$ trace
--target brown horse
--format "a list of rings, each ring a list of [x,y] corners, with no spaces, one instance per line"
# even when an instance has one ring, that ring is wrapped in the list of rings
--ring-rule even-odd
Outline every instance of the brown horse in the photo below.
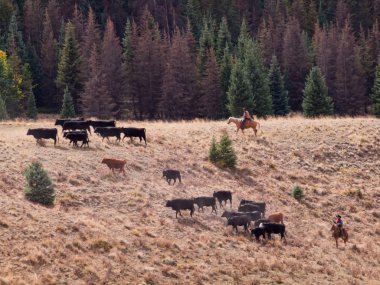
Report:
[[[250,120],[246,120],[244,126],[244,128],[243,130],[241,127],[242,123],[242,119],[241,118],[229,117],[227,124],[234,123],[236,123],[235,124],[237,128],[236,133],[240,130],[241,130],[244,135],[244,130],[245,129],[252,128],[254,132],[255,136],[257,136],[257,132],[260,127],[260,125],[258,121]]]
[[[346,242],[348,241],[348,233],[346,229],[344,227],[341,231],[341,234],[338,227],[334,224],[332,224],[331,231],[333,231],[332,236],[335,238],[336,242],[336,246],[338,249],[338,239],[341,238],[342,238],[346,246]]]

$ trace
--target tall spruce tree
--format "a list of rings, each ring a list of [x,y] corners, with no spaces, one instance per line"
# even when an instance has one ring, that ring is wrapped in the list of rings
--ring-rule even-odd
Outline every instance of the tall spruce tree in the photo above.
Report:
[[[231,74],[232,64],[231,57],[228,46],[226,45],[224,52],[223,57],[220,63],[219,71],[220,77],[220,85],[221,91],[220,108],[221,112],[220,114],[221,118],[226,118],[229,114],[227,107],[228,101],[228,97],[227,95],[229,87]]]
[[[305,87],[304,93],[304,97],[302,105],[305,117],[317,117],[323,115],[331,115],[333,112],[333,106],[331,97],[328,96],[328,90],[325,81],[325,79],[319,67],[313,67],[308,75]]]
[[[264,65],[260,50],[257,44],[251,39],[249,39],[246,44],[246,48],[243,65],[243,70],[244,80],[246,81],[247,91],[250,97],[252,96],[253,103],[253,107],[250,111],[260,117],[266,116],[272,114],[272,99],[270,93],[269,84],[267,74]]]
[[[270,92],[272,99],[273,107],[273,111],[274,115],[278,115],[281,116],[285,115],[289,113],[289,109],[287,93],[284,86],[284,81],[276,55],[273,55],[269,73],[269,84]]]
[[[380,55],[378,58],[378,63],[377,65],[375,78],[374,85],[372,91],[372,97],[371,95],[372,103],[372,112],[375,116],[380,117]]]
[[[228,29],[228,26],[226,17],[223,17],[221,22],[220,25],[216,41],[216,55],[219,63],[222,61],[224,54],[226,46],[229,52],[230,51],[232,47],[231,39],[231,35]]]
[[[201,36],[199,40],[198,61],[198,67],[200,75],[203,75],[205,69],[205,65],[207,60],[207,54],[209,54],[209,50],[214,47],[214,36],[212,28],[212,20],[208,18],[205,17],[203,20],[203,28]]]
[[[68,86],[66,86],[64,93],[62,106],[60,114],[61,119],[62,118],[70,118],[75,117],[75,111],[72,97],[69,90]]]
[[[38,110],[37,110],[35,98],[34,94],[32,90],[30,90],[28,98],[27,106],[27,110],[26,114],[27,118],[32,119],[36,119],[38,114]]]
[[[78,44],[75,38],[74,30],[73,26],[70,21],[66,24],[65,31],[65,38],[60,57],[58,68],[56,83],[61,92],[67,87],[73,99],[75,109],[76,113],[80,113],[79,101],[79,97],[84,88],[82,77],[81,63],[79,50],[78,48]]]
[[[233,65],[231,73],[230,83],[228,91],[228,102],[227,107],[231,115],[235,116],[239,116],[243,113],[242,109],[245,108],[250,111],[254,108],[253,96],[249,92],[251,89],[244,75],[245,73],[243,70],[244,65],[240,59],[236,59],[236,63]]]
[[[0,92],[0,121],[4,120],[8,118],[8,116],[6,108],[5,102],[2,97]]]

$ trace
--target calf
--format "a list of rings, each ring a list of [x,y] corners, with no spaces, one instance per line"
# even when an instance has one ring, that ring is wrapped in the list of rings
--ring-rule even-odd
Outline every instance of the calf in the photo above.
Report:
[[[283,214],[280,212],[275,212],[277,213],[273,213],[269,215],[268,215],[267,219],[271,221],[271,222],[284,224],[283,219]]]
[[[66,130],[82,130],[86,131],[87,130],[91,135],[91,130],[88,122],[86,121],[65,121],[62,127],[62,133]]]
[[[190,210],[190,214],[191,218],[194,212],[194,201],[191,199],[174,199],[172,200],[167,201],[166,206],[166,207],[170,207],[174,210],[176,211],[176,219],[177,217],[178,212],[182,218],[181,210]]]
[[[114,120],[88,120],[89,125],[92,126],[94,130],[99,127],[116,127],[116,121]]]
[[[244,226],[245,233],[246,232],[248,231],[248,227],[250,223],[250,219],[248,216],[244,215],[245,216],[234,216],[228,219],[227,225],[231,225],[236,231],[237,233],[238,231],[237,226]]]
[[[219,202],[221,208],[223,206],[222,203],[224,201],[226,206],[227,200],[231,201],[230,202],[230,206],[232,207],[232,195],[231,191],[225,191],[221,190],[223,191],[219,191],[215,192],[214,190],[213,197],[216,198]]]
[[[180,184],[181,182],[181,178],[180,171],[176,170],[164,170],[163,173],[163,178],[167,178],[166,179],[170,186],[170,181],[173,180],[174,180],[173,186],[176,182],[177,177],[179,181]]]
[[[203,213],[203,208],[204,206],[208,207],[212,207],[212,213],[214,210],[217,215],[216,206],[216,202],[214,197],[196,197],[198,198],[194,198],[194,205],[195,203],[198,207],[198,212],[199,212],[201,208]]]
[[[265,240],[265,228],[261,227],[255,227],[255,228],[251,230],[251,234],[253,237],[253,234],[258,242],[260,240],[260,236],[262,236]]]
[[[125,175],[125,171],[124,167],[126,163],[126,160],[122,160],[111,158],[104,158],[101,163],[106,164],[111,170],[114,174],[114,170],[117,169],[119,169],[119,172],[123,172]]]
[[[266,216],[265,215],[266,207],[266,203],[264,202],[256,202],[248,200],[244,200],[245,199],[241,200],[239,207],[240,206],[247,204],[250,204],[258,206],[260,209],[261,214],[262,212],[262,217]]]
[[[124,134],[123,140],[124,142],[125,137],[128,137],[132,140],[133,137],[139,137],[140,141],[141,142],[143,138],[145,142],[145,146],[147,144],[146,141],[146,129],[144,128],[120,128],[122,133]]]
[[[64,126],[62,125],[66,122],[73,121],[84,121],[84,118],[66,118],[64,119],[56,119],[55,124],[56,125],[57,125]]]
[[[82,143],[81,147],[83,147],[83,145],[87,145],[88,148],[89,146],[89,142],[88,135],[86,131],[71,131],[67,132],[64,132],[64,133],[63,137],[69,140],[70,140],[69,145],[73,142],[73,146],[77,146],[78,148],[78,141],[81,141]]]
[[[251,212],[256,211],[260,212],[260,208],[257,206],[250,204],[244,204],[246,205],[239,206],[238,209],[239,212]]]
[[[33,129],[28,129],[27,134],[28,135],[32,135],[36,140],[36,144],[38,144],[39,143],[41,139],[53,139],[54,141],[54,145],[56,145],[56,142],[58,138],[58,133],[56,128],[37,128]]]
[[[262,226],[267,234],[269,239],[271,239],[271,234],[280,234],[281,236],[281,241],[283,238],[286,242],[285,233],[286,235],[285,226],[286,225],[274,223],[263,223]]]
[[[94,132],[102,137],[102,142],[106,137],[109,142],[109,137],[116,137],[116,142],[120,141],[121,137],[120,136],[121,133],[120,128],[112,127],[99,127],[95,128]]]

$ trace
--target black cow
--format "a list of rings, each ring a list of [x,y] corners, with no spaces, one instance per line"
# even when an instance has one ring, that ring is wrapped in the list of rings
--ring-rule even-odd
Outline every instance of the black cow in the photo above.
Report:
[[[166,179],[170,186],[170,180],[174,180],[173,186],[176,182],[177,177],[178,179],[180,184],[181,182],[181,178],[180,171],[176,170],[164,170],[163,173],[163,178],[167,178]]]
[[[86,131],[87,130],[91,135],[91,130],[88,121],[68,121],[64,123],[62,127],[62,133],[66,130],[82,130]]]
[[[284,239],[285,239],[286,242],[285,233],[286,235],[285,225],[281,224],[273,223],[263,223],[262,225],[265,230],[265,231],[267,234],[269,239],[271,239],[271,234],[280,234],[281,236],[281,240]]]
[[[57,129],[55,128],[37,128],[33,129],[29,129],[28,128],[27,135],[32,135],[36,140],[36,144],[38,144],[41,139],[53,139],[54,141],[54,145],[56,145],[56,141],[59,140],[58,135]]]
[[[260,240],[260,236],[263,236],[264,240],[265,238],[265,228],[263,227],[255,227],[255,228],[251,230],[251,234],[253,237],[253,234],[258,242]]]
[[[90,127],[91,125],[94,129],[94,130],[99,127],[116,127],[116,121],[114,120],[88,120]]]
[[[224,211],[221,217],[226,217],[228,221],[228,219],[234,216],[249,216],[251,221],[255,221],[259,219],[261,217],[261,213],[256,211],[257,212],[240,212],[228,211]]]
[[[102,138],[102,142],[106,137],[109,142],[109,137],[116,137],[116,142],[120,141],[121,139],[120,135],[121,133],[120,128],[112,127],[97,127],[96,129],[95,127],[94,133],[99,134]]]
[[[123,140],[124,142],[125,137],[130,137],[131,140],[131,142],[133,137],[139,137],[140,141],[141,142],[143,138],[145,142],[145,146],[147,144],[146,141],[146,129],[144,128],[121,128],[121,131],[124,135]]]
[[[246,232],[248,231],[248,227],[250,223],[250,217],[249,217],[245,215],[243,216],[234,216],[228,219],[227,225],[231,225],[236,231],[237,233],[238,231],[237,226],[244,226],[245,233]]]
[[[194,212],[194,201],[191,199],[175,199],[167,201],[166,206],[166,207],[170,207],[174,210],[176,211],[176,219],[179,212],[180,216],[182,216],[180,209],[181,210],[190,210],[190,214],[191,218]]]
[[[239,206],[238,209],[239,212],[251,212],[256,211],[260,212],[260,208],[258,206],[250,204],[244,204],[246,205]]]
[[[266,207],[266,203],[264,202],[256,202],[248,200],[243,200],[245,199],[241,200],[239,207],[240,206],[247,204],[250,204],[255,205],[260,207],[260,212],[262,213],[262,217],[266,216],[265,215]]]
[[[231,191],[225,191],[221,190],[216,192],[214,190],[213,197],[216,198],[219,202],[221,208],[223,206],[222,203],[224,201],[226,206],[227,200],[231,201],[230,202],[230,206],[232,207],[232,195]]]
[[[55,124],[56,125],[64,126],[63,125],[64,123],[70,121],[84,121],[84,118],[67,118],[63,119],[56,119]]]
[[[64,132],[64,138],[70,140],[69,145],[73,142],[73,146],[77,146],[78,148],[78,141],[81,141],[82,143],[81,147],[83,147],[83,145],[87,145],[88,148],[89,146],[89,142],[88,135],[86,131],[72,131],[68,132]]]
[[[203,207],[212,207],[212,213],[214,210],[217,215],[216,206],[216,202],[214,197],[205,197],[203,196],[201,197],[194,198],[194,205],[195,203],[198,207],[198,212],[199,212],[201,208],[203,213]]]
[[[271,221],[267,219],[259,219],[255,221],[253,226],[254,228],[259,227],[261,223],[271,223]]]

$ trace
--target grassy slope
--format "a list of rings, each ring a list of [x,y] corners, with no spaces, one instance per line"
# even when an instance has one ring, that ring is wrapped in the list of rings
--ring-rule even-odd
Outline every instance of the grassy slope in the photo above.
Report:
[[[245,136],[233,134],[235,128],[222,122],[154,123],[133,123],[147,128],[148,146],[127,141],[120,145],[103,142],[97,137],[91,136],[90,149],[73,149],[62,139],[55,149],[50,139],[44,147],[36,146],[33,138],[25,135],[28,127],[53,126],[52,121],[40,121],[36,123],[14,122],[0,124],[0,283],[11,284],[265,284],[379,284],[380,268],[377,263],[380,259],[380,121],[370,118],[309,120],[295,118],[291,119],[273,119],[261,122],[263,131],[256,140],[250,131]],[[178,221],[171,209],[163,207],[167,199],[211,194],[216,189],[229,189],[233,191],[233,208],[236,209],[241,198],[267,201],[269,211],[280,211],[284,212],[288,235],[288,244],[283,244],[278,240],[259,245],[241,232],[237,235],[225,226],[226,221],[209,209],[190,218],[187,211]],[[24,178],[22,172],[26,165],[35,158],[41,160],[56,185],[57,195],[55,208],[47,208],[27,202],[23,196]],[[209,144],[213,135],[219,137],[225,130],[231,135],[239,159],[237,170],[231,172],[218,169],[206,161]],[[351,239],[345,249],[342,242],[337,250],[329,231],[332,218],[336,212],[343,213]],[[103,157],[127,158],[127,174],[112,176],[105,165],[99,164]],[[161,177],[162,168],[180,168],[183,178],[182,185],[169,186]],[[294,184],[302,185],[307,196],[303,203],[298,203],[289,195]],[[365,194],[360,200],[353,194],[358,188]]]

